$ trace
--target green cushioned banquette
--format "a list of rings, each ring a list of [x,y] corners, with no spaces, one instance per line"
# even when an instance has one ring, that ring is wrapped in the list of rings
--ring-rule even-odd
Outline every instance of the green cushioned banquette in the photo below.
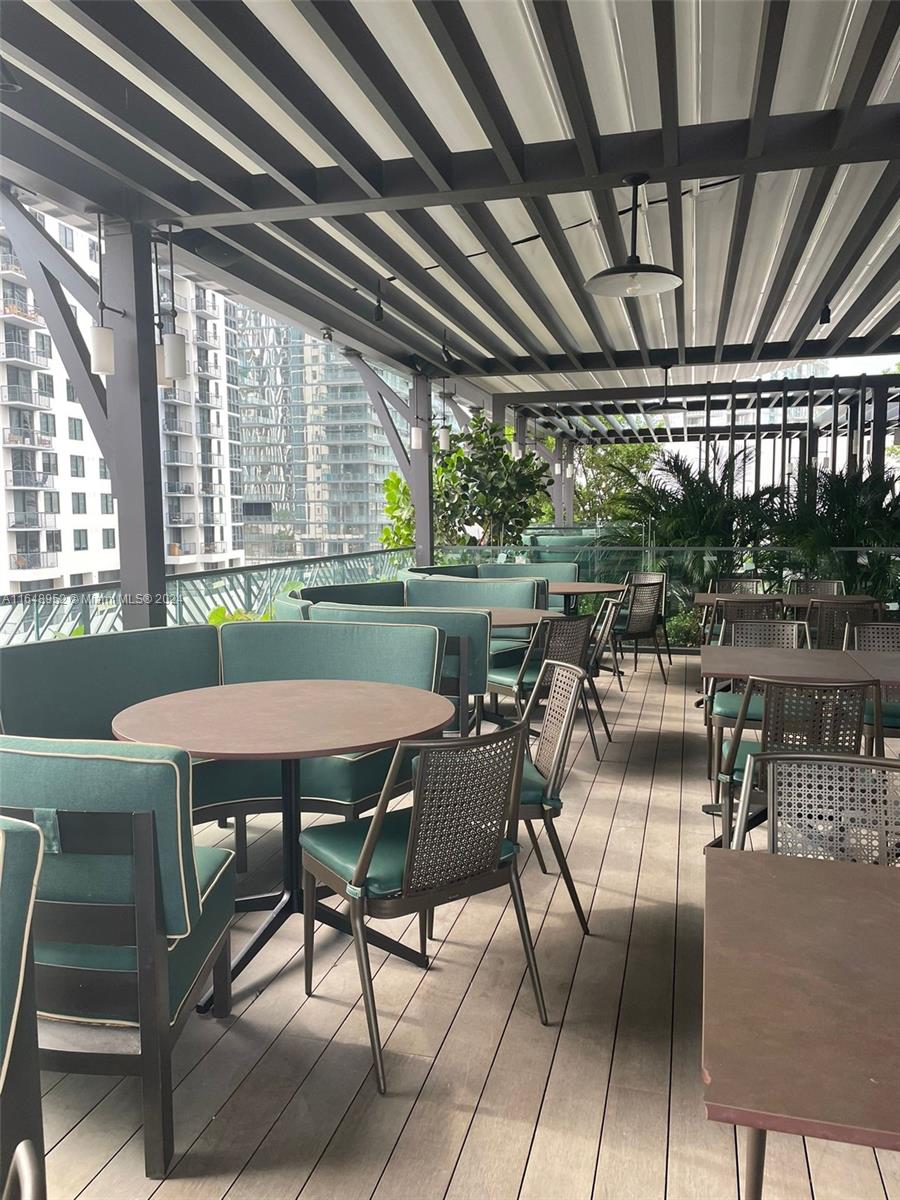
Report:
[[[273,607],[275,620],[281,621],[286,620],[303,620],[308,619],[309,610],[312,606],[311,601],[301,599],[296,591],[292,591],[276,596]]]
[[[4,1087],[20,1005],[25,965],[25,955],[31,923],[33,903],[42,858],[42,835],[35,824],[0,815],[0,1092]],[[12,799],[3,789],[0,793],[0,802],[10,804]]]
[[[408,579],[407,586],[407,604],[414,607],[506,607],[547,608],[546,592],[539,579],[482,580],[439,578]],[[512,641],[522,647],[526,647],[532,633],[529,628],[517,627],[496,632],[505,642]],[[492,643],[492,655],[496,648]]]
[[[0,773],[3,802],[27,808],[76,812],[154,812],[164,929],[168,938],[171,1018],[173,1022],[201,967],[234,911],[233,852],[214,848],[194,847],[191,823],[191,772],[188,754],[172,748],[136,743],[39,739],[4,736],[0,738]],[[43,900],[101,904],[130,903],[134,898],[131,857],[58,853],[46,845],[37,896]],[[134,948],[36,942],[35,959],[37,964],[77,966],[86,969],[134,970]],[[109,1013],[79,1013],[80,1019],[107,1020]],[[64,1011],[46,1015],[72,1016]]]
[[[326,601],[342,604],[369,604],[383,606],[403,605],[405,601],[405,583],[401,580],[306,586],[295,590],[299,598],[315,603]]]

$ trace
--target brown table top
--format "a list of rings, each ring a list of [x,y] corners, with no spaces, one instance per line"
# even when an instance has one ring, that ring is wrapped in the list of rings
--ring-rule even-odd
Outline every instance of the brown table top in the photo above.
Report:
[[[741,679],[754,676],[801,683],[814,682],[848,682],[869,681],[874,676],[846,651],[808,649],[790,650],[766,647],[707,646],[701,647],[701,677]]]
[[[400,740],[423,737],[439,731],[453,719],[454,709],[448,698],[416,688],[375,682],[313,679],[257,682],[209,687],[160,696],[129,707],[116,715],[111,726],[117,739],[177,746],[197,757],[220,759],[297,759],[369,750],[390,746]]]
[[[811,601],[856,602],[871,602],[874,598],[867,594],[852,594],[840,596],[827,596],[798,593],[777,593],[773,592],[760,594],[742,593],[717,593],[699,592],[694,594],[694,605],[700,607],[709,607],[720,601],[749,602],[777,601],[790,608],[808,608]]]
[[[706,854],[706,883],[702,1065],[707,1115],[712,1120],[884,1148],[900,1149],[900,1041],[897,1037],[897,999],[900,989],[900,870],[866,864],[804,859],[766,853],[716,849]]]
[[[552,610],[495,606],[479,606],[477,611],[487,611],[491,616],[493,628],[530,627],[538,625],[542,619],[563,616],[560,612]]]
[[[883,685],[892,686],[900,686],[900,651],[870,651],[866,652],[853,650],[848,652],[852,658],[864,668],[869,674]]]
[[[618,594],[627,589],[627,584],[621,583],[578,581],[567,582],[555,581],[549,581],[549,594],[555,596],[585,595],[594,594],[606,595],[611,594]]]

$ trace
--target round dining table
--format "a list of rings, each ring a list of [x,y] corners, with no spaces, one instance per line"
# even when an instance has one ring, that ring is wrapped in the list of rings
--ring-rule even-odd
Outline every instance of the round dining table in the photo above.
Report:
[[[122,710],[112,721],[112,731],[118,740],[169,745],[185,750],[195,759],[238,760],[277,760],[281,762],[283,882],[279,892],[242,898],[236,904],[237,911],[271,911],[268,917],[232,961],[232,978],[236,978],[289,917],[303,912],[299,837],[302,806],[301,760],[370,751],[437,734],[452,721],[455,711],[449,698],[404,685],[351,680],[313,679],[262,681],[214,686],[155,697]],[[366,930],[371,943],[425,966],[426,957],[374,930]],[[317,919],[350,935],[349,921],[340,913],[314,899]],[[211,1003],[208,996],[199,1007],[204,1010]]]

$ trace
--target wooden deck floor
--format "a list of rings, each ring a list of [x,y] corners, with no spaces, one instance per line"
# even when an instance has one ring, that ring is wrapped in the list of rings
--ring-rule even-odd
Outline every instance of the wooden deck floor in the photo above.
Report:
[[[184,1030],[176,1060],[177,1155],[169,1178],[161,1183],[144,1179],[138,1085],[131,1079],[46,1075],[44,1105],[51,1200],[220,1200],[363,1200],[515,1200],[723,1200],[740,1197],[735,1131],[705,1121],[699,1070],[703,848],[713,831],[699,808],[707,796],[703,726],[694,706],[698,659],[676,658],[668,689],[645,657],[622,697],[611,687],[606,708],[615,736],[597,765],[581,726],[574,740],[559,832],[591,923],[591,937],[583,938],[558,875],[542,875],[531,856],[524,861],[523,881],[551,1022],[546,1029],[537,1020],[511,906],[499,891],[438,910],[432,966],[426,972],[375,951],[372,958],[390,1093],[383,1099],[376,1094],[354,958],[347,939],[324,929],[317,940],[315,997],[303,996],[300,921],[287,923],[238,982],[231,1018],[194,1018]],[[900,1155],[772,1135],[766,1177],[766,1200],[900,1200]],[[270,819],[253,822],[252,887],[277,873],[279,836]],[[416,931],[404,921],[390,931],[414,942]],[[256,918],[245,917],[237,925],[237,944]],[[224,831],[208,827],[199,836],[214,842]]]

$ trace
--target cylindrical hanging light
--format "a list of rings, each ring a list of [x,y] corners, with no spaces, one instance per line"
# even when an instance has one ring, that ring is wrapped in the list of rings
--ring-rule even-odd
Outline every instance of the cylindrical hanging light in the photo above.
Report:
[[[520,443],[514,439],[511,443],[511,454],[514,459],[520,459],[522,456],[522,449]]]
[[[88,332],[89,336],[90,366],[93,374],[108,376],[115,374],[115,343],[113,329],[100,325],[93,325]]]
[[[442,426],[438,432],[438,439],[439,449],[444,453],[449,452],[451,443],[450,438],[450,429],[446,426]]]
[[[171,388],[174,384],[174,380],[166,375],[164,347],[162,343],[158,343],[155,347],[156,359],[157,386],[163,388]]]
[[[562,467],[560,462],[556,461],[554,464],[554,474],[558,476],[562,474]]]
[[[175,304],[175,290],[172,234],[174,229],[181,227],[175,223],[170,221],[167,226],[168,240],[171,302],[172,332],[164,333],[162,339],[164,371],[165,377],[172,380],[183,379],[187,374],[186,340],[184,336],[174,331],[177,312]]]
[[[574,466],[570,463],[566,465],[565,474],[566,478],[570,479],[574,477]]]
[[[417,425],[412,425],[410,432],[410,441],[411,449],[419,451],[423,449],[423,431],[421,426]]]

